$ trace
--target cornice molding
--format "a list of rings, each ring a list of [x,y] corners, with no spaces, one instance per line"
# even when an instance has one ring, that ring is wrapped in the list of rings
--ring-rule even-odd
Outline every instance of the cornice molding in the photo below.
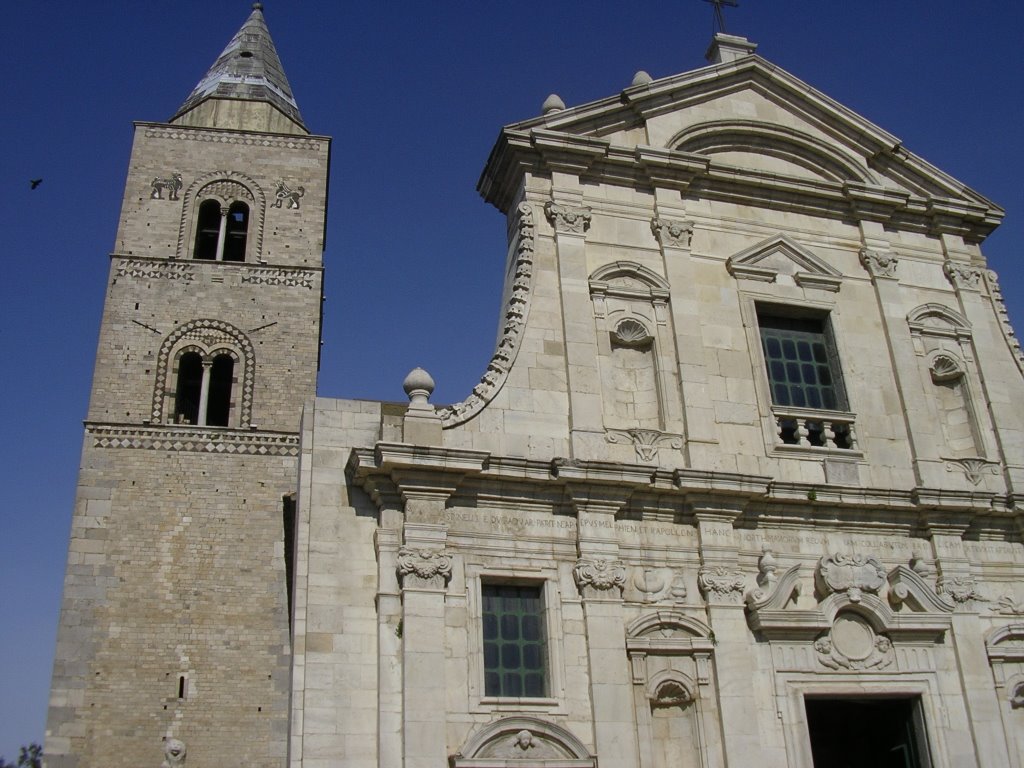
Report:
[[[177,452],[194,452],[228,455],[299,456],[299,434],[264,431],[184,427],[175,425],[157,426],[139,426],[92,422],[86,422],[86,435],[91,441],[94,448],[159,450]]]
[[[981,241],[1003,220],[1003,211],[996,206],[934,195],[923,196],[904,190],[858,181],[828,181],[739,168],[704,155],[650,146],[618,146],[605,139],[537,129],[527,130],[514,126],[503,131],[476,188],[486,201],[507,213],[520,188],[523,173],[546,175],[556,171],[568,172],[613,185],[666,188],[713,199],[764,208],[789,211],[835,219],[853,218],[883,222],[894,228],[930,234],[951,234],[973,242]]]

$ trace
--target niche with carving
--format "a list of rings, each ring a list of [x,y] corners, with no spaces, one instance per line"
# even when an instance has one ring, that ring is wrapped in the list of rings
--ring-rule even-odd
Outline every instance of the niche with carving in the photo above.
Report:
[[[658,447],[682,448],[682,408],[676,372],[677,368],[668,306],[669,286],[665,280],[648,268],[634,262],[618,261],[600,268],[591,275],[589,283],[595,318],[601,386],[603,421],[610,443],[633,443],[640,461],[656,461]]]
[[[989,452],[985,443],[984,409],[978,406],[977,399],[982,391],[975,367],[971,331],[966,319],[950,308],[937,304],[925,304],[912,311],[908,318],[932,423],[938,425],[938,458],[961,462],[966,459],[983,460]]]
[[[711,668],[713,644],[708,626],[675,610],[662,610],[641,617],[627,628],[627,651],[631,666],[642,768],[699,768],[705,764],[703,759],[712,748],[708,738],[718,731],[713,708],[706,703],[713,699]]]

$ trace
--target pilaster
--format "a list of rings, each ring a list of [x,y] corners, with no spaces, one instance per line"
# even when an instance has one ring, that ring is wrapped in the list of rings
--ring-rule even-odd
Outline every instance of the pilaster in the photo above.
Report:
[[[573,456],[585,456],[593,454],[585,448],[588,440],[597,441],[604,431],[601,403],[597,340],[594,331],[590,301],[585,246],[585,240],[592,216],[591,209],[583,205],[578,179],[568,174],[554,173],[552,200],[545,205],[545,213],[553,228],[558,272],[565,346],[570,414],[571,448]]]
[[[627,485],[597,485],[592,482],[570,482],[566,488],[578,518],[577,531],[578,560],[573,575],[583,601],[584,617],[589,664],[595,747],[602,762],[624,768],[638,768],[639,750],[632,699],[623,692],[630,690],[631,680],[625,641],[625,617],[622,597],[627,572],[620,558],[614,517],[627,505],[632,489]]]
[[[670,308],[675,337],[675,348],[684,413],[685,451],[690,465],[694,463],[693,450],[696,444],[713,444],[718,442],[714,410],[707,384],[705,361],[699,356],[704,354],[697,289],[700,284],[691,254],[691,247],[694,234],[692,222],[688,220],[679,192],[675,190],[657,189],[656,194],[655,214],[651,221],[652,231],[660,246],[666,278],[672,289]]]
[[[952,617],[951,638],[956,658],[960,684],[970,726],[974,754],[988,758],[980,764],[1010,765],[1001,721],[1000,706],[993,684],[992,673],[984,641],[985,629],[980,621],[979,608],[985,597],[978,590],[963,543],[962,536],[969,522],[965,520],[949,520],[927,524],[927,529],[932,545],[932,552],[938,574],[937,590],[951,599],[955,607]]]
[[[718,706],[726,764],[730,766],[742,763],[751,755],[759,755],[769,764],[774,751],[763,750],[760,717],[773,714],[759,712],[756,703],[762,698],[754,694],[758,669],[743,607],[746,580],[739,566],[739,543],[733,524],[742,512],[743,502],[728,502],[712,497],[694,496],[692,500],[701,565],[698,575],[698,585],[705,600],[708,620],[716,647],[715,654]]]

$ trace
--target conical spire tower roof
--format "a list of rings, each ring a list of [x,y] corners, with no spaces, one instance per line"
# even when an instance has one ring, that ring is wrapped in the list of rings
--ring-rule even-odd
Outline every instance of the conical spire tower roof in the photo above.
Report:
[[[274,107],[308,133],[269,32],[262,10],[262,3],[256,2],[248,18],[170,121],[175,122],[204,102],[214,99],[265,103]]]

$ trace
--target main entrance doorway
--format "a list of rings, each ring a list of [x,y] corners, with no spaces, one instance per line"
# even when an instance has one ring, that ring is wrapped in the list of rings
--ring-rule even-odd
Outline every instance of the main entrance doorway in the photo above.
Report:
[[[805,702],[814,768],[932,768],[919,698],[844,698],[806,697]]]

